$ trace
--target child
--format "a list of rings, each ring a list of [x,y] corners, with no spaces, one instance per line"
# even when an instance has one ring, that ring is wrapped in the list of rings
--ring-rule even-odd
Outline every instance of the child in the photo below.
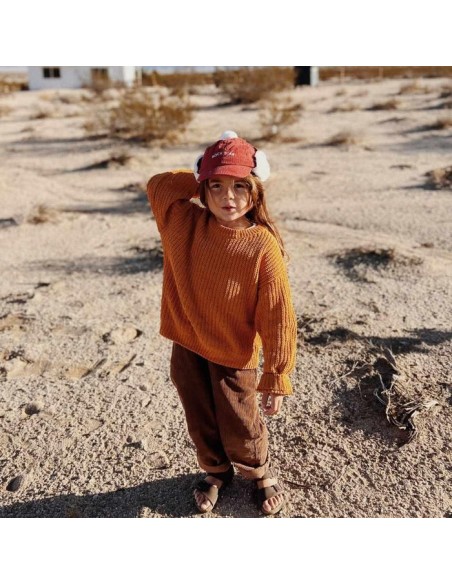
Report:
[[[195,445],[199,465],[208,474],[196,486],[194,493],[198,510],[203,513],[214,509],[220,491],[231,482],[234,474],[233,463],[242,476],[255,481],[259,507],[265,515],[271,515],[280,511],[284,503],[283,492],[270,467],[267,427],[257,408],[256,391],[262,392],[262,408],[265,415],[274,415],[280,411],[284,396],[293,393],[288,374],[294,369],[296,346],[296,321],[284,259],[285,253],[281,237],[269,217],[262,182],[268,178],[270,170],[265,154],[228,130],[196,160],[194,172],[180,170],[156,175],[151,178],[147,188],[148,196],[161,236],[164,253],[164,268],[160,334],[173,341],[170,374],[184,408],[189,433]],[[264,358],[263,375],[257,384],[257,366],[261,346]],[[203,207],[189,200],[198,196]]]

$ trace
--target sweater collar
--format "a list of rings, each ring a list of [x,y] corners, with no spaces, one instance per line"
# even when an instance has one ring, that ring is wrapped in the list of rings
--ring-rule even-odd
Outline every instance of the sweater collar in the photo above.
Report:
[[[216,219],[214,215],[209,214],[209,224],[210,228],[215,235],[217,237],[221,239],[230,239],[249,238],[254,237],[256,233],[260,231],[258,225],[254,225],[250,227],[245,228],[237,229],[226,227],[220,224]]]

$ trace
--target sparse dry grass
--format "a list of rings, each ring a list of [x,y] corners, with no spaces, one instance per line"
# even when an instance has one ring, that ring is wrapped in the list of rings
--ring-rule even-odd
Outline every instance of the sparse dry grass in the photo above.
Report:
[[[278,97],[274,95],[269,98],[260,102],[261,108],[259,112],[259,120],[263,139],[270,140],[279,140],[283,139],[283,133],[300,119],[304,106],[300,103],[295,103],[290,96]]]
[[[40,204],[35,206],[25,218],[25,222],[36,225],[51,222],[56,222],[59,212],[55,209],[53,209],[44,204]]]
[[[228,97],[230,102],[234,104],[244,103],[242,104],[254,103],[267,98],[270,94],[294,88],[295,72],[293,67],[248,67],[235,70],[218,70],[214,72],[213,77],[216,86]]]
[[[361,66],[349,66],[345,67],[319,67],[319,79],[322,81],[332,79],[340,79],[342,74],[344,78],[369,80],[378,79],[400,78],[415,79],[425,77],[452,77],[452,67],[444,66],[430,66],[426,67],[418,66],[408,66],[396,67],[386,66],[382,67],[376,66],[369,67]]]
[[[427,179],[426,186],[427,188],[442,189],[452,189],[452,166],[447,167],[439,168],[433,170],[426,173]]]
[[[434,89],[430,88],[425,85],[420,84],[418,80],[402,85],[399,90],[398,95],[421,94],[433,93]]]
[[[142,82],[143,86],[165,87],[171,89],[174,94],[187,93],[191,95],[199,93],[200,88],[207,85],[211,85],[214,83],[212,73],[192,72],[184,72],[168,74],[161,74],[156,71],[142,72]]]
[[[30,117],[31,120],[37,120],[44,119],[53,118],[57,117],[58,113],[57,109],[50,104],[46,105],[42,105],[37,107],[34,111]]]
[[[331,146],[349,146],[362,144],[363,140],[361,136],[351,131],[343,131],[336,134],[326,141],[324,145]]]
[[[368,96],[369,92],[368,90],[360,90],[350,96],[353,97],[364,97]]]
[[[376,103],[369,108],[369,110],[373,111],[390,110],[394,110],[398,109],[400,105],[400,101],[396,99],[390,99],[385,101]]]
[[[345,273],[350,279],[358,281],[367,282],[372,281],[372,277],[371,272],[395,269],[401,267],[413,267],[423,264],[422,258],[415,256],[408,256],[401,253],[392,248],[381,248],[373,246],[361,246],[349,249],[337,254],[330,254],[328,257],[333,260]]]
[[[342,113],[356,111],[360,109],[360,107],[356,104],[351,102],[347,102],[342,104],[341,104],[332,108],[327,112],[330,113]]]
[[[440,94],[439,97],[439,98],[443,99],[452,97],[452,85],[445,85],[440,89],[442,89]]]
[[[104,159],[94,163],[88,165],[78,169],[78,170],[85,171],[118,168],[126,166],[130,163],[133,158],[131,154],[127,150],[123,149],[117,149],[112,151],[108,157]]]
[[[452,100],[446,100],[446,101],[442,103],[439,107],[441,108],[439,109],[452,109]]]
[[[447,117],[445,118],[441,118],[436,121],[431,127],[432,130],[442,130],[452,128],[452,117]]]

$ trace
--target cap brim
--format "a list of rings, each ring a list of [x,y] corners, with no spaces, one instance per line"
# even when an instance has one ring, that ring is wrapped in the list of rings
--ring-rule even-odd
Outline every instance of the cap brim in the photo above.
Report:
[[[201,173],[198,180],[201,181],[211,178],[214,176],[232,176],[236,178],[244,178],[250,175],[253,170],[249,167],[245,166],[231,165],[227,165],[218,167],[208,171]]]

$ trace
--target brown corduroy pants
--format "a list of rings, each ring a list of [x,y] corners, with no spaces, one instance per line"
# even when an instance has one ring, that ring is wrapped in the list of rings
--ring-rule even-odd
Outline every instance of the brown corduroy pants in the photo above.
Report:
[[[240,370],[213,363],[176,343],[173,343],[170,370],[171,379],[179,394],[185,413],[189,434],[196,448],[198,463],[206,472],[224,472],[233,464],[242,476],[249,479],[257,479],[262,477],[268,469],[269,462],[268,449],[268,433],[266,425],[260,414],[256,397],[257,369]]]

